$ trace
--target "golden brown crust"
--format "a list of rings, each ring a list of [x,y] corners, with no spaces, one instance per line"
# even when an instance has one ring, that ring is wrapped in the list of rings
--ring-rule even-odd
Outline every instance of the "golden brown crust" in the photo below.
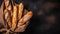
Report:
[[[12,9],[11,4],[8,6],[8,10],[11,11]]]
[[[18,23],[18,26],[21,26],[22,25],[32,17],[32,11],[29,12],[20,19]]]
[[[24,32],[26,28],[29,24],[29,21],[27,21],[26,24],[23,25],[16,28],[14,32]]]
[[[11,26],[11,18],[10,14],[6,8],[4,11],[5,19],[7,22],[9,26],[10,28]]]
[[[21,19],[23,11],[23,4],[21,2],[18,7],[18,20]]]
[[[12,27],[11,27],[13,31],[16,27],[17,21],[17,6],[14,6],[13,9],[12,20]]]
[[[4,0],[5,6],[7,8],[9,4],[9,0]]]
[[[9,12],[10,12],[12,18],[12,7],[11,3],[8,7]]]
[[[5,21],[4,23],[6,27],[2,29],[8,29],[6,30],[8,34],[9,32],[12,32],[13,33],[13,32],[22,32],[25,31],[26,27],[28,26],[29,22],[28,22],[30,18],[32,17],[32,11],[28,12],[28,10],[24,9],[23,3],[20,3],[19,5],[16,4],[16,5],[12,1],[13,5],[10,3],[10,0],[4,0],[4,8],[3,8],[4,10],[3,10],[3,13],[4,14],[3,16]],[[3,32],[4,30],[1,29]],[[12,10],[14,10],[12,11]],[[11,31],[11,30],[13,30]],[[12,32],[12,31],[14,31]],[[9,26],[9,27],[8,26]]]

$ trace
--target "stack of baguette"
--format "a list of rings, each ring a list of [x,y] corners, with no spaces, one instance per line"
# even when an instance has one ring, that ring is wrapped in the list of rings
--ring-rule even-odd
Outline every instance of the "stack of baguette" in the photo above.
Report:
[[[11,0],[4,0],[3,5],[4,5],[3,8],[3,13],[6,25],[5,23],[5,27],[7,24],[7,27],[5,28],[12,30],[13,31],[19,32],[16,30],[21,29],[19,28],[23,26],[26,28],[26,27],[28,24],[27,22],[29,22],[31,17],[32,17],[33,14],[32,11],[29,11],[25,9],[23,3],[17,4],[13,2],[13,0],[12,1],[11,3]],[[10,28],[8,28],[8,27],[9,27]],[[24,26],[24,25],[25,25],[25,26]]]

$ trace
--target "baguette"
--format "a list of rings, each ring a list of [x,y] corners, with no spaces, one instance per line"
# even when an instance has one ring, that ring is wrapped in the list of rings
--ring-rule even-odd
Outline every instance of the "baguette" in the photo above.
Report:
[[[9,0],[4,0],[5,6],[7,8],[9,4]]]
[[[14,6],[13,9],[12,20],[12,27],[11,27],[13,31],[16,27],[17,21],[17,6]]]
[[[12,8],[11,3],[8,7],[9,12],[10,12],[12,18]]]
[[[21,18],[18,22],[18,27],[22,25],[31,18],[33,14],[32,15],[32,11],[29,12]]]
[[[16,28],[14,32],[24,32],[29,23],[29,21],[27,21],[26,24],[23,25]]]
[[[19,8],[18,11],[18,20],[21,19],[23,11],[23,4],[21,2],[18,7]]]
[[[10,14],[6,8],[4,11],[5,19],[9,27],[11,27],[11,18]]]

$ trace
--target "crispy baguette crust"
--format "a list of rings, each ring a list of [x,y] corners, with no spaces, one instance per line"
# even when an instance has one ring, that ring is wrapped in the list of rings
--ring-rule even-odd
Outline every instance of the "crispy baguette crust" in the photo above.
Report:
[[[20,19],[18,23],[18,27],[22,25],[32,17],[32,11],[29,12]]]
[[[29,24],[29,21],[27,21],[26,24],[23,25],[16,28],[14,32],[24,32],[26,28]]]
[[[18,7],[18,20],[21,19],[23,11],[23,4],[21,2]]]
[[[4,0],[5,6],[7,8],[9,4],[9,0]]]
[[[11,11],[10,13],[11,7],[11,3],[9,6],[9,2],[11,1],[7,0],[4,0],[4,2],[6,9],[4,10],[5,20],[6,20],[9,27],[11,27]]]
[[[13,9],[12,20],[12,27],[11,27],[13,31],[16,27],[17,21],[17,6],[14,6]]]
[[[11,27],[11,16],[7,9],[4,10],[5,20],[6,20],[9,27]]]
[[[6,24],[7,27],[5,27],[10,29],[6,29],[10,31],[11,28],[12,30],[14,32],[14,31],[23,32],[26,28],[28,24],[30,23],[28,22],[30,18],[32,17],[33,14],[32,14],[32,11],[28,12],[28,10],[26,10],[23,12],[23,10],[24,8],[23,7],[24,7],[22,3],[20,3],[19,5],[13,5],[13,9],[11,5],[9,0],[4,0],[4,10],[3,11],[4,11],[4,18],[5,18],[6,22],[8,22]],[[17,8],[17,6],[19,7]],[[12,9],[14,10],[12,11]],[[18,26],[17,28],[16,26]],[[19,9],[17,10],[17,9]],[[8,26],[10,26],[8,27]],[[6,7],[6,8],[5,7]],[[23,16],[23,17],[22,17]],[[12,18],[11,17],[12,17]],[[10,28],[9,27],[10,27]],[[15,29],[16,28],[16,29]]]

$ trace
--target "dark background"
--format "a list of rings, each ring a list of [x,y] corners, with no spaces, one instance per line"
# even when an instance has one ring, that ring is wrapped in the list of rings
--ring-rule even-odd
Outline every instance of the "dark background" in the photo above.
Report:
[[[31,18],[31,21],[30,24],[28,26],[25,31],[19,34],[56,34],[56,32],[60,32],[60,1],[59,0],[14,0],[16,4],[16,3],[18,4],[21,2],[24,4],[24,8],[28,10],[32,10],[33,11],[33,17]],[[3,0],[0,0],[0,7],[3,1]],[[51,20],[49,20],[49,16]],[[55,19],[54,17],[56,17]],[[51,16],[54,16],[54,17]],[[41,13],[42,12],[42,13]],[[51,18],[52,17],[52,18]],[[47,18],[48,18],[48,19]],[[53,18],[54,18],[54,19]],[[47,20],[46,20],[47,19]],[[55,20],[55,21],[54,21]]]

